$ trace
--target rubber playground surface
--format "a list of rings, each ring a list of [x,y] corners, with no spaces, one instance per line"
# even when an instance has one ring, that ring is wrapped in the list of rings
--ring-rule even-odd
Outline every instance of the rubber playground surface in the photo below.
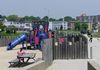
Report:
[[[16,70],[21,68],[18,67],[9,67],[10,65],[8,62],[16,58],[17,54],[17,52],[19,49],[21,45],[16,46],[13,50],[7,51],[7,49],[6,51],[7,47],[0,47],[0,70]],[[36,53],[36,55],[35,59],[42,58],[42,54],[41,51],[37,50],[26,50],[27,53]],[[31,62],[32,62],[32,60],[28,61]]]

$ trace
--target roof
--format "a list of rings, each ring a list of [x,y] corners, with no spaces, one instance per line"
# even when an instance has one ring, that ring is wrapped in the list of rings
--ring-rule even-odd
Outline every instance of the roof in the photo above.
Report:
[[[52,21],[52,23],[56,24],[63,23],[68,23],[65,21]]]

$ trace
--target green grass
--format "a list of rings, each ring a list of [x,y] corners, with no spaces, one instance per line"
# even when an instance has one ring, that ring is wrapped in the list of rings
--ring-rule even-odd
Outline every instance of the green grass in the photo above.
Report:
[[[69,33],[78,34],[81,33],[79,31],[71,30],[59,30],[59,32],[63,32],[71,34]],[[96,33],[92,33],[93,37],[100,37],[100,33],[98,32],[94,32]]]
[[[91,34],[94,36],[92,37],[100,37],[100,33],[96,32]]]
[[[7,34],[9,33],[3,32],[0,33],[2,36],[18,36],[22,34],[22,32],[16,32],[15,34],[13,33]]]
[[[71,30],[59,30],[59,32],[64,32],[70,34],[71,33],[75,34],[79,34],[80,32],[79,31]]]

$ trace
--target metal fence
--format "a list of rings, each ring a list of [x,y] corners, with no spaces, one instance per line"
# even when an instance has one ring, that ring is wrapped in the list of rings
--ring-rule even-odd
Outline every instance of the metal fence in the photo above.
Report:
[[[52,39],[47,39],[43,41],[43,45],[45,45],[45,48],[43,48],[43,54],[44,52],[43,56],[45,56],[45,59],[48,63],[49,59],[53,59],[51,60],[59,59],[88,59],[88,43],[87,38],[82,35],[78,34],[80,35],[68,34],[67,35],[65,34],[67,36],[57,36],[51,40]]]
[[[5,46],[7,46],[9,42],[11,42],[14,38],[15,40],[16,36],[0,36],[0,47]]]
[[[47,39],[43,40],[43,45],[42,52],[43,50],[42,55],[43,59],[45,62],[45,64],[46,68],[50,66],[52,64],[53,60],[52,49],[52,44],[53,46],[52,41],[52,39]]]
[[[53,59],[87,59],[88,57],[88,45],[87,40],[84,36],[80,35],[68,35],[65,37],[60,37],[54,38],[53,43]]]

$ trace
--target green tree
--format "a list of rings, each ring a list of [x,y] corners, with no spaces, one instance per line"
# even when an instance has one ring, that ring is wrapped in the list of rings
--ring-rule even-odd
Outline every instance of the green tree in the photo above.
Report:
[[[6,18],[6,16],[2,16],[2,17],[3,22]]]
[[[2,21],[2,15],[0,15],[0,21]]]
[[[74,21],[75,19],[69,16],[65,16],[64,19],[64,21],[70,22],[68,21]]]
[[[75,25],[75,30],[78,30],[79,32],[81,25],[80,27],[80,22],[75,22],[74,27]]]
[[[7,18],[8,21],[18,21],[19,19],[20,18],[16,15],[9,15]]]
[[[10,27],[9,25],[6,29],[6,33],[14,33],[15,35],[16,31],[16,27],[12,25]]]
[[[82,23],[81,27],[82,29],[87,31],[88,29],[88,24],[86,23]]]
[[[51,18],[49,18],[49,21],[55,21],[57,19]]]
[[[63,26],[61,24],[60,29],[61,30],[63,30]]]
[[[29,16],[25,16],[22,18],[24,21],[28,21],[29,20]]]
[[[39,21],[40,20],[42,19],[38,16],[34,18],[36,19],[35,20]]]
[[[47,16],[45,16],[41,19],[44,21],[48,21],[49,17]]]
[[[3,25],[3,22],[0,21],[0,31],[3,31],[4,30],[6,26]]]
[[[0,21],[5,21],[3,20],[7,17],[6,16],[0,15]]]
[[[59,18],[58,21],[63,21],[63,18]]]
[[[40,17],[28,16],[26,16],[22,18],[24,21],[30,21],[28,22],[40,20]]]
[[[36,20],[36,17],[32,16],[29,16],[28,21],[31,21]]]

